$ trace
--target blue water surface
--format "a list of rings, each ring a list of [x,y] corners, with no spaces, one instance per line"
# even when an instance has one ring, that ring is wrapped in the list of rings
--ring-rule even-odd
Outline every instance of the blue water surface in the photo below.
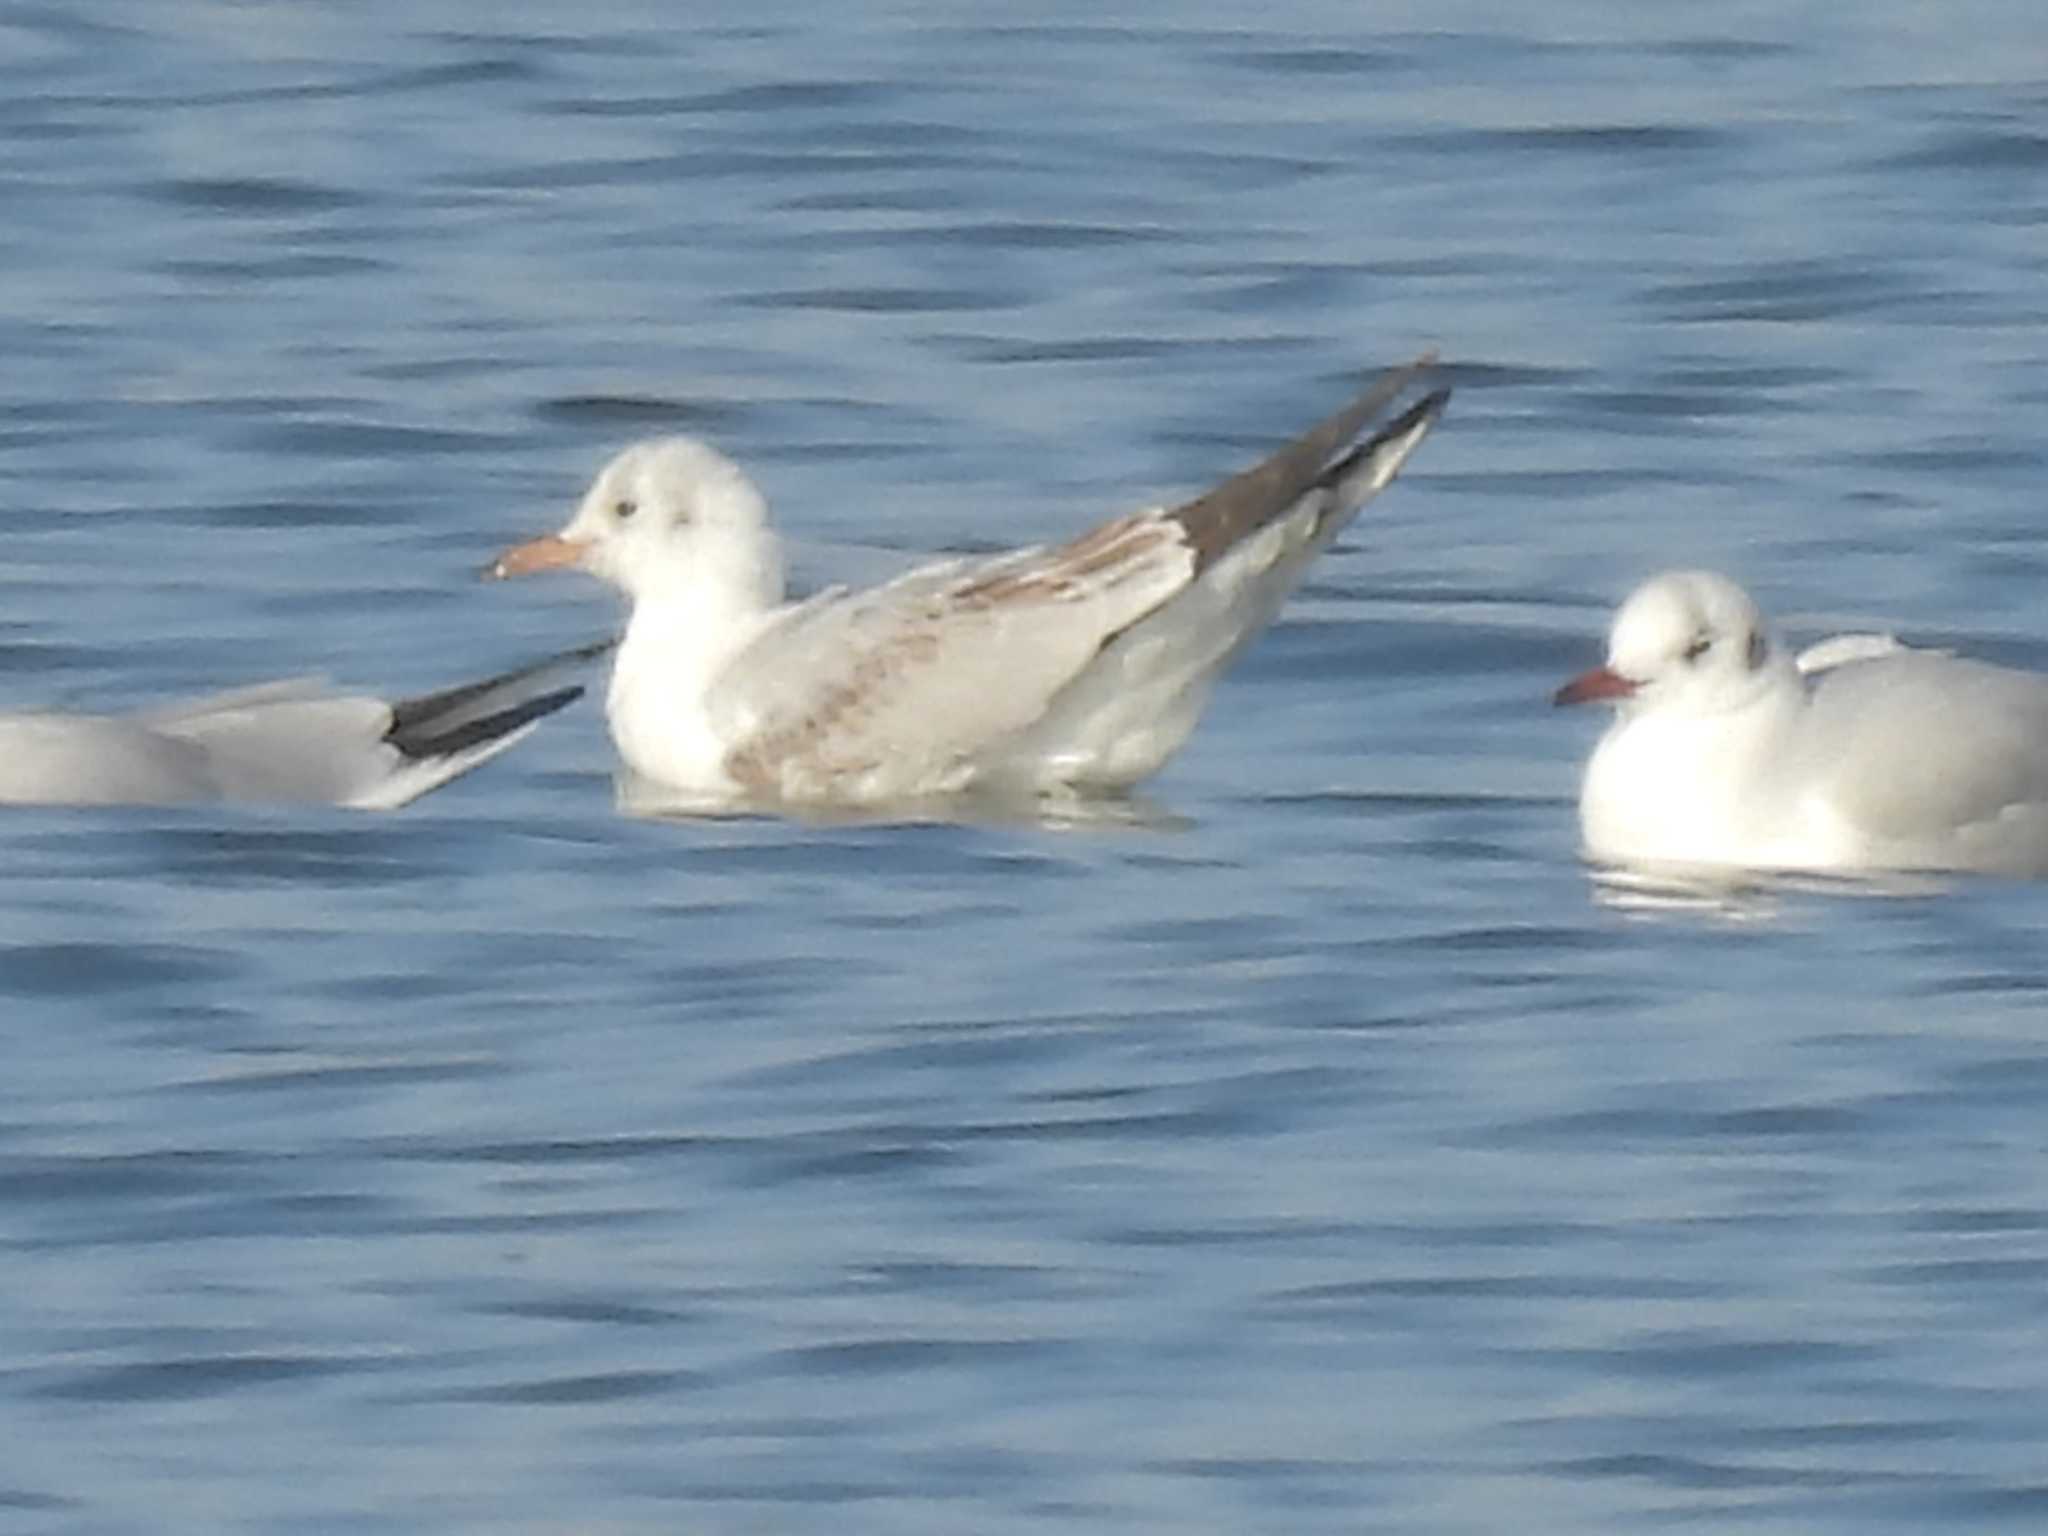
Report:
[[[1728,569],[1803,638],[1842,623],[2047,666],[2040,431],[2048,395],[2048,37],[2036,6],[1474,4],[616,4],[30,3],[0,8],[0,708],[105,708],[313,670],[395,693],[452,683],[604,631],[616,609],[583,580],[486,589],[475,572],[509,541],[554,528],[605,455],[649,432],[707,433],[759,475],[814,580],[917,552],[1033,541],[1209,482],[1316,418],[1378,366],[1436,344],[1458,392],[1446,423],[1220,690],[1203,728],[1126,825],[880,825],[620,816],[600,711],[587,701],[512,755],[395,817],[237,809],[8,812],[0,826],[0,1530],[30,1532],[1648,1532],[2039,1531],[2048,1520],[2048,980],[2041,887],[1972,881],[1881,896],[1795,887],[1684,909],[1615,902],[1578,863],[1571,796],[1598,721],[1548,709],[1634,581],[1673,563]]]

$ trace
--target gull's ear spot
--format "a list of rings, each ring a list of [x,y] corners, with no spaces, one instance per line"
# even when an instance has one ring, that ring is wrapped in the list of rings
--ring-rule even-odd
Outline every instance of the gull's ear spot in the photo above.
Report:
[[[1746,659],[1749,670],[1755,671],[1761,668],[1765,661],[1768,653],[1768,643],[1763,632],[1759,629],[1751,631],[1748,637],[1746,649]]]

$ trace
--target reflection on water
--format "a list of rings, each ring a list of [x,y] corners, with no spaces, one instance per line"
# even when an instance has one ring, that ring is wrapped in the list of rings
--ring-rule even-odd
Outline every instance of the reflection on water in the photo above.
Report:
[[[928,824],[1071,831],[1094,829],[1163,832],[1188,829],[1191,819],[1137,792],[1004,793],[997,790],[853,803],[811,802],[741,796],[693,796],[648,780],[622,765],[616,771],[616,803],[623,814],[659,819],[784,817],[815,826],[913,825]]]
[[[1909,873],[1826,874],[1758,871],[1708,866],[1647,864],[1589,866],[1590,887],[1597,902],[1616,910],[1637,913],[1699,913],[1743,921],[1768,921],[1783,915],[1788,896],[1816,896],[1836,898],[1919,898],[1937,895],[1955,885],[1955,880]]]

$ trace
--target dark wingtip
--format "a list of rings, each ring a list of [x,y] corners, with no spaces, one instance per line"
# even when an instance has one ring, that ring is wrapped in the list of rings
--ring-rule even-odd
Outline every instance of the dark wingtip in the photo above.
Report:
[[[1433,349],[1387,371],[1353,401],[1278,451],[1174,511],[1195,551],[1198,568],[1205,568],[1248,534],[1285,513],[1307,492],[1343,472],[1390,438],[1411,431],[1418,421],[1440,414],[1450,395],[1449,388],[1438,389],[1355,452],[1336,457],[1364,428],[1367,422],[1397,398],[1418,377],[1437,364],[1437,352]]]
[[[1449,386],[1436,389],[1329,466],[1313,485],[1332,492],[1318,520],[1319,533],[1333,523],[1347,522],[1371,496],[1399,473],[1407,458],[1434,427],[1453,394]],[[1390,447],[1398,450],[1398,455],[1383,476],[1375,471],[1374,460]],[[1362,474],[1369,482],[1358,492],[1347,483]]]
[[[423,718],[415,714],[409,719],[400,717],[401,706],[393,709],[394,720],[384,739],[408,759],[419,760],[449,757],[496,740],[561,709],[581,697],[586,690],[580,685],[569,685],[482,715],[464,714],[453,724],[442,724],[448,717],[442,711]]]
[[[556,654],[478,682],[460,685],[399,701],[393,707],[393,722],[388,736],[411,731],[418,724],[447,716],[490,695],[566,667],[596,661],[617,646],[617,637],[607,637]]]
[[[534,693],[525,685],[545,687],[544,681],[564,669],[596,661],[617,646],[617,637],[606,637],[486,679],[399,701],[391,706],[391,723],[383,738],[410,759],[450,755],[496,739],[560,709],[582,695],[583,686],[573,684]]]
[[[1431,428],[1446,408],[1454,391],[1445,385],[1431,392],[1330,467],[1315,483],[1329,485],[1340,483],[1350,471],[1366,461],[1381,448],[1415,434],[1418,427]]]

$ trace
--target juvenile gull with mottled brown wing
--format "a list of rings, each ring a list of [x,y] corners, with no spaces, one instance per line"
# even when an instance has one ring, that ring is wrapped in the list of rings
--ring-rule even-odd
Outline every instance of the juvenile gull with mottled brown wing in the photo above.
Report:
[[[1361,435],[1434,361],[1427,356],[1387,373],[1355,401],[1264,461],[1180,507],[1129,513],[1062,545],[929,562],[875,588],[832,588],[800,603],[785,603],[779,546],[759,492],[731,461],[695,439],[665,438],[628,447],[602,471],[565,529],[509,550],[491,569],[498,577],[576,565],[620,587],[634,604],[612,677],[607,710],[619,753],[639,778],[695,802],[728,800],[863,804],[989,789],[1027,792],[1126,787],[1157,769],[1193,729],[1215,677],[1274,614],[1304,567],[1396,473],[1440,416],[1449,391],[1431,392],[1361,442]]]

